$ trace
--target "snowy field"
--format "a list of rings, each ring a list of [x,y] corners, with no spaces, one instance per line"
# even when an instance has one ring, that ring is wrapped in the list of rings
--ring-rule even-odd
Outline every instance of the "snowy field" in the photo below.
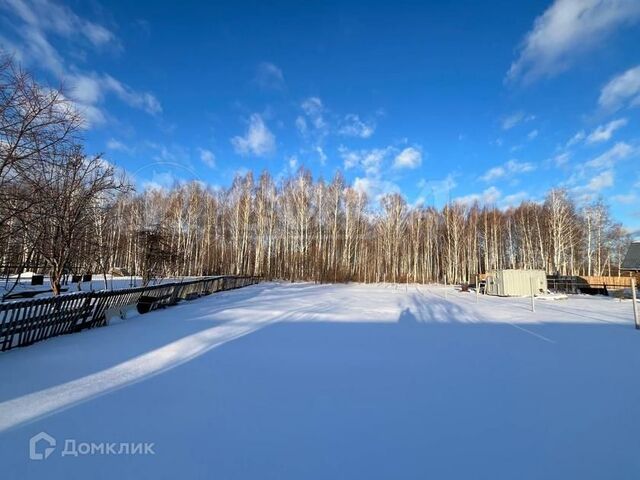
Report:
[[[480,297],[436,286],[269,284],[220,293],[104,328],[56,338],[28,347],[0,354],[0,462],[3,479],[58,478],[365,479],[485,478],[490,479],[627,479],[640,477],[640,332],[634,330],[631,303],[604,297],[571,296],[568,300],[538,302],[534,314],[527,299]],[[149,454],[82,453],[81,445],[138,444],[153,443]],[[43,430],[57,440],[48,459],[29,460],[29,438]],[[81,454],[61,455],[72,440]]]

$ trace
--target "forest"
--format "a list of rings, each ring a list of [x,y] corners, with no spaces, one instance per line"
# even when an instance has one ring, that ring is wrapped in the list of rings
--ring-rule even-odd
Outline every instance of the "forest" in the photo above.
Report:
[[[607,204],[601,199],[586,205],[578,204],[569,191],[560,188],[549,191],[542,202],[524,201],[518,206],[505,209],[489,204],[450,202],[442,208],[411,204],[398,192],[374,198],[348,184],[339,170],[332,179],[314,178],[305,167],[287,177],[275,179],[267,172],[239,174],[228,188],[213,188],[200,182],[178,183],[169,189],[155,188],[137,192],[128,174],[100,155],[87,155],[82,144],[83,118],[61,91],[40,85],[10,57],[2,57],[0,64],[0,258],[4,275],[30,270],[50,274],[54,293],[59,293],[63,276],[69,273],[119,273],[142,276],[145,283],[154,278],[224,274],[259,275],[266,279],[303,280],[322,282],[462,282],[472,280],[476,274],[497,268],[536,268],[563,275],[617,275],[630,238],[623,226],[611,218]]]

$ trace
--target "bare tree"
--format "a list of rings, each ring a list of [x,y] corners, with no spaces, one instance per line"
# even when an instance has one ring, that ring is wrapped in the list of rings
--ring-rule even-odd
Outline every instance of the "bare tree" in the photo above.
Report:
[[[84,238],[93,234],[93,213],[92,206],[123,187],[115,177],[114,167],[106,162],[99,156],[87,157],[79,146],[75,145],[68,148],[56,149],[44,168],[25,174],[34,194],[41,200],[29,210],[29,214],[34,219],[27,231],[39,254],[44,258],[48,265],[53,293],[57,295],[61,290],[61,279],[65,271],[78,267],[73,264],[85,247]]]

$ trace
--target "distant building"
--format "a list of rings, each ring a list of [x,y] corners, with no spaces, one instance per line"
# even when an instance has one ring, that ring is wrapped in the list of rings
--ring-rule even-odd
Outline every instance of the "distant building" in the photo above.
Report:
[[[621,270],[624,271],[636,272],[640,272],[640,241],[633,241],[630,245],[624,260],[622,264]]]
[[[486,280],[485,293],[489,295],[504,296],[530,296],[532,289],[535,295],[543,294],[547,292],[547,280],[545,270],[502,269],[504,270],[494,270],[487,273]]]

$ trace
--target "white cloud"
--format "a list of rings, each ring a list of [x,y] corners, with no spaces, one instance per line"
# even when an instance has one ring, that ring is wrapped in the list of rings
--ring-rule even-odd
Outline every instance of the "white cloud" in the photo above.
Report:
[[[368,178],[356,177],[354,181],[353,186],[354,190],[358,191],[359,192],[366,193],[368,196],[371,192],[371,179]]]
[[[288,163],[289,167],[291,170],[295,170],[298,166],[298,160],[296,156],[295,155],[290,157],[289,158]]]
[[[345,136],[350,136],[364,138],[368,138],[372,136],[375,130],[375,124],[372,122],[367,123],[361,120],[357,114],[348,114],[342,121],[338,133]]]
[[[216,166],[216,161],[215,156],[213,152],[207,149],[204,149],[200,148],[199,150],[200,160],[206,165],[211,168],[215,168]]]
[[[316,146],[315,149],[319,157],[320,163],[321,165],[325,165],[328,158],[323,149],[321,146]]]
[[[553,160],[556,166],[559,167],[566,165],[570,159],[571,155],[569,152],[564,152],[557,155],[553,158]]]
[[[315,152],[319,155],[320,163],[323,164],[326,160],[326,156],[323,149],[324,141],[331,131],[328,123],[325,119],[326,110],[321,99],[318,97],[311,96],[302,101],[300,107],[303,113],[296,118],[295,124],[298,131],[305,141],[306,145],[305,150]]]
[[[418,149],[414,147],[407,147],[400,152],[394,159],[393,167],[397,169],[414,169],[420,166],[422,162],[422,152]]]
[[[323,116],[325,109],[321,99],[318,97],[309,97],[302,102],[301,107],[303,111],[307,116],[310,120],[312,124],[315,129],[320,130],[324,130],[327,126]]]
[[[593,200],[600,195],[603,190],[614,186],[614,173],[613,169],[602,170],[598,175],[590,174],[587,178],[586,183],[579,184],[571,189],[576,198],[579,203],[585,203]],[[567,183],[570,184],[574,184],[580,179],[585,180],[585,175],[579,171],[571,177]]]
[[[535,130],[530,131],[528,135],[527,136],[528,140],[530,140],[530,141],[534,139],[539,135],[539,131],[537,129],[533,129]]]
[[[433,180],[421,179],[417,185],[420,189],[419,196],[426,199],[433,195],[435,203],[435,195],[445,195],[448,197],[451,191],[452,190],[457,187],[454,174],[450,174],[441,180]]]
[[[627,205],[635,204],[640,200],[638,196],[635,192],[631,192],[627,194],[623,194],[613,195],[611,198],[614,202]]]
[[[519,111],[502,118],[502,128],[505,130],[509,130],[513,128],[519,124],[531,121],[535,119],[535,115],[527,115],[525,112]]]
[[[354,151],[347,150],[343,146],[339,149],[342,159],[343,159],[344,169],[347,170],[354,168],[359,165],[360,161],[360,154]]]
[[[639,65],[612,78],[602,89],[598,102],[601,107],[610,110],[616,110],[626,105],[635,106],[640,106],[640,65]]]
[[[619,142],[602,154],[586,163],[586,167],[597,168],[610,168],[618,161],[626,158],[635,153],[635,149],[631,146],[624,142]]]
[[[95,104],[102,100],[104,94],[101,80],[95,76],[83,75],[78,75],[70,79],[70,86],[71,88],[69,93],[70,97],[79,102],[85,104]]]
[[[504,197],[500,200],[500,207],[505,208],[515,207],[521,204],[525,200],[529,198],[529,194],[525,191],[521,191],[516,193],[508,195]]]
[[[481,205],[496,205],[504,210],[510,208],[516,207],[526,200],[531,199],[529,193],[522,191],[503,196],[501,191],[493,185],[480,193],[473,193],[456,198],[454,202],[464,205],[472,205],[476,202]]]
[[[528,82],[544,77],[549,77],[568,69],[576,57],[602,45],[603,41],[620,27],[637,22],[640,18],[640,2],[636,0],[555,0],[553,4],[540,16],[535,20],[532,30],[526,34],[517,60],[513,62],[507,74],[507,80],[513,81],[519,79]]]
[[[395,192],[400,192],[398,185],[387,179],[384,174],[389,172],[390,168],[401,154],[402,156],[401,162],[415,162],[414,151],[420,154],[418,150],[412,147],[405,148],[401,153],[395,146],[390,146],[379,148],[355,150],[351,150],[341,145],[338,150],[343,161],[345,170],[356,169],[364,172],[364,176],[357,177],[354,181],[354,187],[357,191],[366,193],[369,197],[377,201],[385,194]]]
[[[586,139],[586,142],[591,144],[610,140],[614,132],[618,129],[624,126],[629,122],[624,118],[614,120],[604,125],[599,126],[592,132],[589,135]]]
[[[183,169],[192,174],[195,173],[190,163],[191,156],[188,149],[178,144],[172,144],[168,145],[151,142],[146,142],[146,146],[154,151],[152,157],[153,161],[159,164],[170,165],[174,167]]]
[[[490,169],[484,174],[480,178],[483,180],[488,182],[502,177],[506,175],[506,169],[502,167],[494,167]]]
[[[584,188],[593,192],[598,192],[606,188],[613,186],[614,182],[614,178],[613,171],[607,170],[598,175],[594,176],[588,183]]]
[[[122,142],[113,138],[112,138],[108,140],[106,145],[109,150],[116,151],[121,151],[130,154],[133,152],[133,149]]]
[[[117,44],[117,39],[113,33],[105,27],[80,17],[67,7],[47,0],[12,0],[0,3],[0,7],[9,11],[23,22],[25,27],[45,33],[51,33],[69,39],[75,37],[80,37],[97,47],[109,44]]]
[[[491,186],[480,193],[474,193],[459,197],[455,198],[453,202],[465,205],[471,205],[477,202],[481,204],[487,205],[494,204],[501,198],[501,192],[495,186]]]
[[[152,115],[162,113],[162,108],[155,96],[147,92],[137,92],[109,75],[101,75],[94,72],[86,74],[75,74],[68,78],[69,88],[69,97],[76,105],[78,109],[83,115],[90,126],[106,122],[106,116],[101,107],[107,94],[113,94],[121,100],[133,108],[140,109]]]
[[[116,94],[119,98],[130,106],[136,108],[143,110],[151,114],[158,114],[162,112],[162,108],[160,103],[154,95],[148,92],[139,92],[132,89],[109,75],[104,75],[103,80],[102,80],[106,88]]]
[[[357,150],[351,150],[341,145],[338,150],[343,161],[345,170],[356,168],[360,168],[369,176],[379,176],[381,172],[382,163],[396,150],[390,146],[382,148],[378,148]]]
[[[300,116],[298,116],[295,121],[295,125],[297,129],[301,135],[306,136],[308,131],[307,123],[304,117]]]
[[[259,114],[255,113],[250,116],[248,130],[244,136],[237,136],[232,138],[231,142],[236,152],[241,155],[254,155],[259,157],[268,155],[274,152],[276,148],[275,137],[268,128]]]
[[[492,181],[501,178],[514,176],[519,174],[531,172],[536,169],[535,165],[529,162],[519,162],[516,160],[510,160],[503,165],[496,167],[490,169],[481,176],[480,179],[486,182]]]
[[[169,190],[179,181],[173,173],[168,171],[162,172],[156,172],[154,171],[151,178],[147,180],[142,181],[142,186],[143,190]]]
[[[510,160],[505,164],[508,171],[515,174],[531,172],[531,171],[535,170],[535,166],[531,163],[527,162],[519,162],[515,160]]]
[[[127,104],[152,114],[159,114],[162,110],[160,103],[154,95],[148,92],[140,92],[135,90],[109,75],[92,72],[84,72],[68,62],[53,45],[49,37],[60,37],[67,40],[64,51],[72,58],[86,55],[85,49],[107,48],[121,49],[118,39],[110,30],[103,26],[80,17],[69,8],[47,0],[13,0],[0,3],[0,10],[5,10],[13,16],[11,23],[17,42],[11,42],[11,48],[19,53],[20,60],[28,65],[33,65],[47,70],[70,88],[69,98],[75,102],[79,111],[86,118],[85,126],[91,126],[105,122],[107,117],[100,104],[108,93],[112,93]]]
[[[99,46],[107,44],[115,40],[114,34],[103,26],[89,22],[85,22],[82,30],[84,34],[94,45]]]
[[[400,188],[395,183],[377,178],[365,177],[356,177],[353,183],[353,187],[355,191],[366,194],[370,198],[378,202],[384,195],[391,193],[400,193]]]
[[[582,130],[576,133],[567,143],[567,147],[570,147],[580,142],[585,139],[586,135],[586,131]]]
[[[269,62],[263,62],[258,65],[255,81],[260,87],[266,90],[282,90],[285,86],[284,76],[282,70],[274,64]]]
[[[85,104],[80,102],[74,101],[74,106],[81,116],[83,121],[81,126],[85,129],[104,124],[107,120],[105,112],[98,106],[90,104]]]

